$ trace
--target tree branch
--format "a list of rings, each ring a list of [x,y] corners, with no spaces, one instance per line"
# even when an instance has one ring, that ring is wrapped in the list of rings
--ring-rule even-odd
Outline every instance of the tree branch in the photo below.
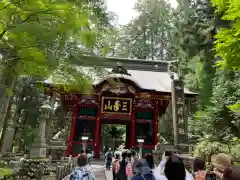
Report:
[[[52,10],[53,9],[46,9],[48,10],[37,11],[33,13],[32,13],[24,20],[19,24],[22,24],[26,22],[32,17],[38,14],[45,13]]]
[[[14,12],[10,15],[9,20],[7,24],[9,24],[10,23],[12,18],[16,12],[18,5],[16,5],[15,10],[15,12]],[[7,30],[7,27],[6,29],[2,31],[0,35],[0,39],[2,39],[2,37],[6,34]],[[5,8],[12,4],[11,2],[10,4],[6,5]],[[18,4],[20,3],[19,1]]]
[[[27,17],[26,18],[26,19],[21,22],[20,23],[20,24],[24,24],[25,22],[29,21],[30,18],[36,15],[41,13],[45,13],[52,10],[53,9],[49,9],[41,11],[37,11],[33,13],[32,13]],[[1,32],[0,37],[1,40],[2,38],[5,34],[7,31],[8,30],[14,27],[12,26],[13,27],[9,27]]]
[[[11,3],[8,4],[2,8],[1,7],[0,11],[7,8],[9,6],[13,4]]]
[[[3,30],[0,35],[0,39],[2,39],[2,38],[7,31],[8,30]]]

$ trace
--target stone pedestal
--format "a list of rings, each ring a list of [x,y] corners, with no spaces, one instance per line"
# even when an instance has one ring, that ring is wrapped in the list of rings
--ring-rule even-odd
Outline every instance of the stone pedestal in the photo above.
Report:
[[[46,153],[47,149],[46,138],[38,137],[37,137],[34,142],[30,151],[30,157],[37,157],[46,158]]]
[[[50,107],[49,102],[48,100],[41,108],[40,124],[39,125],[38,134],[34,141],[34,142],[30,151],[30,157],[33,157],[46,158],[46,152],[47,148],[46,139],[45,134],[46,136],[46,122],[49,118],[49,114],[51,109],[51,105]]]
[[[47,146],[46,142],[45,133],[46,121],[44,118],[40,123],[39,127],[39,131],[37,136],[34,141],[34,142],[30,151],[30,157],[39,157],[46,158],[46,150]]]
[[[50,143],[50,145],[48,145],[47,150],[48,150],[48,154],[47,155],[52,157],[53,162],[54,161],[56,160],[60,160],[60,158],[64,156],[67,149],[67,148],[64,141],[58,140],[51,140]]]

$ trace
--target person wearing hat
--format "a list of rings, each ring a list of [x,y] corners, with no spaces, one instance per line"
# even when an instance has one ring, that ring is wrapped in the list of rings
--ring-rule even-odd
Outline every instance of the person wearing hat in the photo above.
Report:
[[[213,155],[211,158],[211,163],[214,167],[214,172],[213,170],[214,174],[215,174],[221,178],[222,178],[224,170],[227,168],[232,166],[232,159],[230,155],[224,153],[220,153],[216,155]]]
[[[136,175],[132,177],[132,180],[155,180],[155,178],[149,166],[148,165],[146,160],[144,159],[139,159],[136,165]]]

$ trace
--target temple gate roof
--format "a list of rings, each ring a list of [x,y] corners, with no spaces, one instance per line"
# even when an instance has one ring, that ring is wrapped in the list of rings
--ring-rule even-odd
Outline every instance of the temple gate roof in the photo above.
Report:
[[[99,79],[98,80],[94,80],[93,83],[94,86],[99,84],[106,80],[117,78],[124,79],[131,81],[136,84],[139,88],[152,91],[160,92],[171,93],[171,86],[172,80],[169,73],[167,72],[163,72],[135,70],[126,70],[120,67],[115,67],[111,73],[111,69],[107,69],[110,73]],[[197,95],[197,93],[192,92],[188,89],[184,87],[184,93],[190,95]],[[44,82],[48,84],[54,84],[50,77],[49,79],[45,80]],[[177,77],[176,73],[174,77]],[[118,70],[115,69],[119,68]]]
[[[169,73],[167,72],[157,72],[147,71],[131,70],[127,70],[128,74],[112,73],[99,80],[94,81],[94,83],[92,84],[96,85],[106,80],[114,78],[121,78],[129,80],[133,82],[137,85],[142,89],[143,89],[160,92],[164,92],[171,93],[171,84],[172,80]],[[189,94],[196,95],[197,93],[192,92],[186,88],[184,88],[184,92],[185,94]]]

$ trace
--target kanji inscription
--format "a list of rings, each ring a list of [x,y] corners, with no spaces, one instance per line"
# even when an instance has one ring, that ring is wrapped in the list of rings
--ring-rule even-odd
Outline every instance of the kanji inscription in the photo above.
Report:
[[[107,97],[103,97],[102,100],[102,111],[100,112],[104,113],[119,114],[131,114],[132,104],[132,99],[128,98]]]
[[[187,122],[185,119],[184,114],[185,108],[184,91],[183,82],[179,80],[173,80],[172,98],[173,108],[173,115],[175,127],[175,136],[176,140],[175,144],[182,143],[186,143],[187,141]]]

